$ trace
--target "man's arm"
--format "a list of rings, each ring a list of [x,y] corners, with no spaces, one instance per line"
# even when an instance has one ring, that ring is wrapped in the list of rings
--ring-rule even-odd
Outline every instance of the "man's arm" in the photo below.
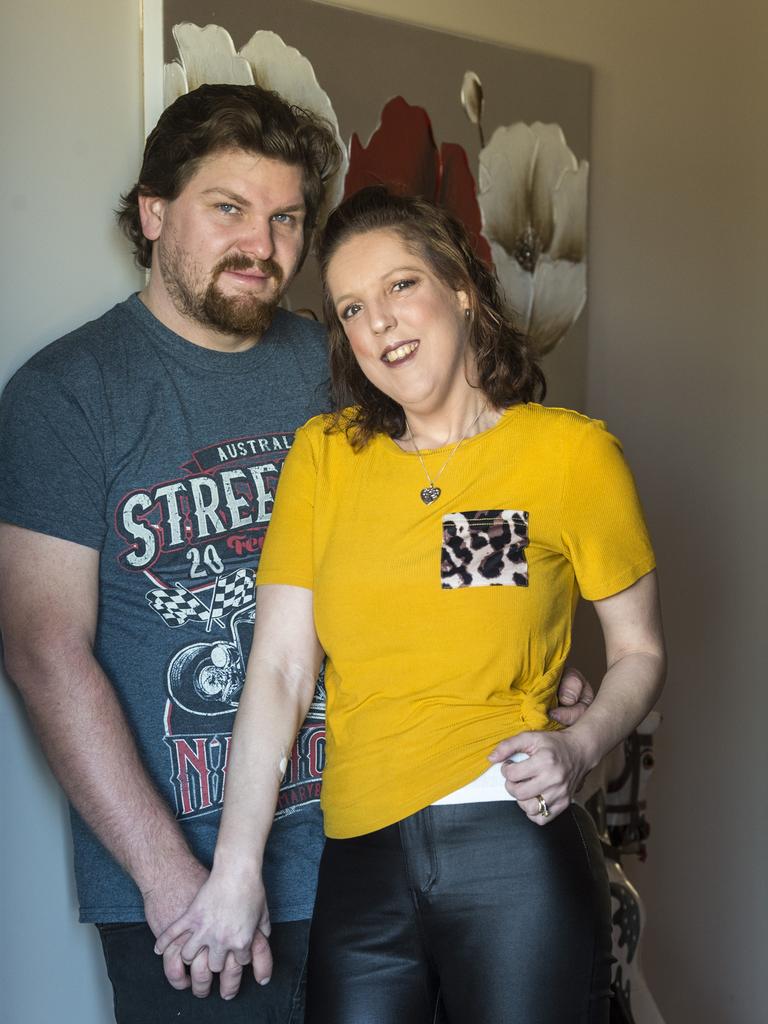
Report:
[[[142,894],[147,922],[156,936],[187,907],[208,873],[193,855],[173,815],[149,779],[113,687],[92,654],[98,610],[98,552],[84,546],[0,522],[0,629],[7,672],[20,692],[45,755],[66,795],[101,841],[135,881]],[[184,987],[185,969],[176,946],[166,958],[166,972],[179,978],[177,987]],[[201,990],[212,982],[206,965],[193,965],[193,986]]]

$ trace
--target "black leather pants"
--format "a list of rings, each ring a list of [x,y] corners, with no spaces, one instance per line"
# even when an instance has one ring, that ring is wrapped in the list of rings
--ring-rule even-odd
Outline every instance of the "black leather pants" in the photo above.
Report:
[[[513,801],[429,807],[396,824],[356,839],[327,841],[321,865],[319,888],[310,937],[307,1024],[433,1024],[439,1000],[449,1024],[608,1024],[611,954],[610,897],[601,849],[591,817],[575,805],[542,828],[531,823]]]

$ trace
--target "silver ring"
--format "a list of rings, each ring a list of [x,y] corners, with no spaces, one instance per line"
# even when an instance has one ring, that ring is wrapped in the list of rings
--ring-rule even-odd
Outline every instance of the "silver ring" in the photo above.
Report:
[[[551,814],[548,807],[543,795],[539,794],[536,798],[538,801],[538,808],[536,813],[546,818]]]

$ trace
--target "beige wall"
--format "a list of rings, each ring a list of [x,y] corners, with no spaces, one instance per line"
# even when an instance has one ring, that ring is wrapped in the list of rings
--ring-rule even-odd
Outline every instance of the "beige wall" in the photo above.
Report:
[[[345,5],[587,62],[594,70],[589,406],[623,438],[645,498],[659,553],[672,660],[657,774],[651,794],[653,830],[650,863],[635,873],[648,907],[646,970],[668,1024],[753,1024],[763,990],[756,963],[768,946],[766,871],[768,745],[762,725],[766,644],[765,547],[759,513],[766,511],[764,379],[768,376],[765,336],[768,290],[760,279],[768,266],[768,65],[763,54],[768,36],[768,8],[762,0],[733,0],[729,5],[697,0],[439,0],[359,0]],[[138,283],[109,217],[118,192],[133,180],[140,143],[137,2],[23,0],[4,15],[0,60],[5,195],[0,381],[45,341],[107,307]],[[6,774],[5,822],[14,824],[2,860],[2,987],[8,1024],[48,1024],[62,1007],[83,1024],[104,1024],[107,998],[91,933],[72,924],[74,903],[59,799],[29,740],[13,700],[3,695],[2,719]]]

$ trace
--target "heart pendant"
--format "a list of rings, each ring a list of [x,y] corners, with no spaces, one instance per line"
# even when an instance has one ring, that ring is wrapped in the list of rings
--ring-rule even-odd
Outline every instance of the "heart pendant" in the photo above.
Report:
[[[429,505],[438,499],[441,494],[441,488],[434,486],[433,486],[422,489],[420,493],[420,496],[425,505]]]

